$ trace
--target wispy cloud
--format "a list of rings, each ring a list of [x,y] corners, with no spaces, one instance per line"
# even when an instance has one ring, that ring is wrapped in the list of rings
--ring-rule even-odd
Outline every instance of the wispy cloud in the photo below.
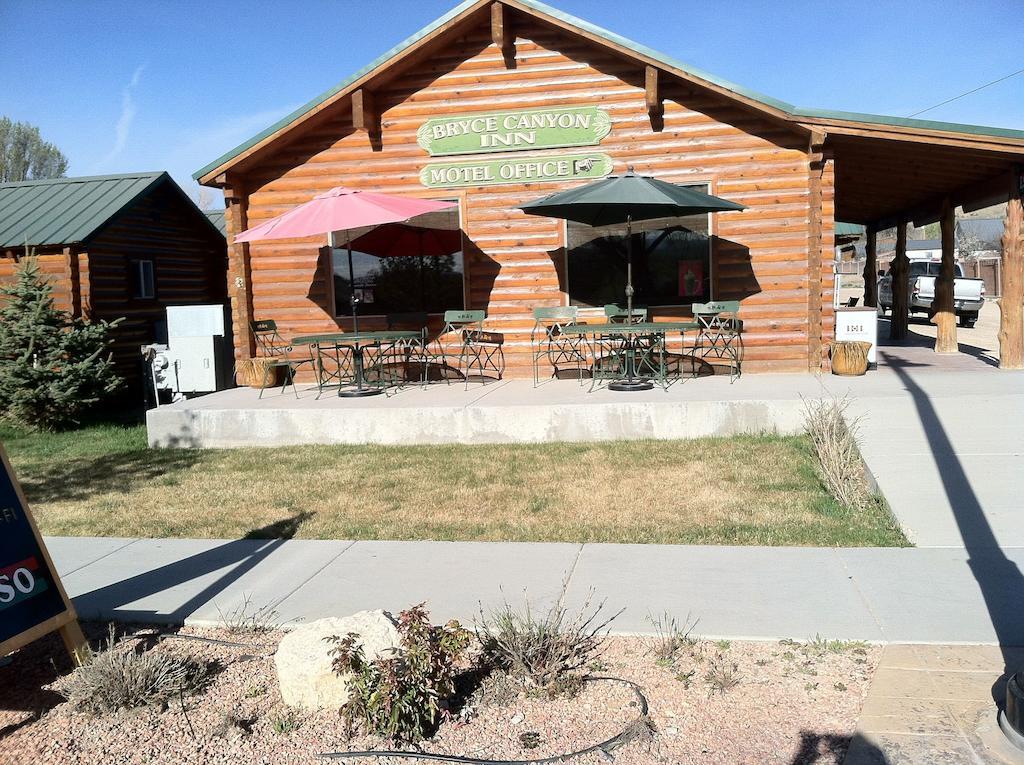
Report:
[[[97,163],[101,167],[107,165],[120,155],[127,144],[137,111],[134,94],[138,86],[145,68],[145,63],[136,67],[129,82],[122,91],[122,98],[121,111],[115,127],[114,143],[110,151]]]

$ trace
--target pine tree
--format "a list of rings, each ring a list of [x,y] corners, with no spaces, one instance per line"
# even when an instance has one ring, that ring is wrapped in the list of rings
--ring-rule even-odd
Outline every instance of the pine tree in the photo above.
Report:
[[[110,352],[109,330],[119,322],[87,322],[55,307],[51,284],[43,275],[34,257],[27,257],[20,265],[15,283],[0,287],[0,407],[0,416],[25,427],[48,430],[71,427],[87,409],[115,391],[122,383],[115,371]]]

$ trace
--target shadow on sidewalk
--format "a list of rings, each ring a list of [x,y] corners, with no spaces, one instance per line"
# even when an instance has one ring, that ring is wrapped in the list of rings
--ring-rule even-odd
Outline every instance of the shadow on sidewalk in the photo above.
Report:
[[[253,569],[296,534],[301,524],[314,514],[309,512],[301,512],[289,518],[249,532],[244,539],[226,542],[213,548],[86,593],[73,600],[81,618],[91,618],[101,614],[111,615],[115,618],[127,618],[133,621],[180,624],[197,609],[213,600],[216,596]],[[157,593],[167,591],[226,567],[232,567],[171,612],[158,614],[144,611],[127,611],[119,607]]]
[[[1019,653],[1008,649],[1024,645],[1024,576],[1017,565],[1005,555],[998,542],[975,492],[955,452],[953,444],[927,394],[915,381],[908,370],[912,365],[902,360],[890,357],[883,349],[881,354],[912,396],[920,420],[928,439],[929,445],[968,556],[968,565],[981,592],[1003,653],[1004,673],[992,687],[993,700],[1000,706],[1005,701],[1005,679],[1022,667],[1010,666]]]

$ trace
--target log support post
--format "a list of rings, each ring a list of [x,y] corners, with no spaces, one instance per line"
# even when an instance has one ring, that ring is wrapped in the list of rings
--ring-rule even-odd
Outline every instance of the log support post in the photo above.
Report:
[[[936,327],[936,340],[934,350],[938,353],[958,353],[956,318],[954,304],[955,255],[954,229],[955,225],[955,209],[947,196],[943,201],[940,219],[940,226],[942,255],[939,275],[935,279],[934,297],[932,309],[932,322]]]
[[[382,151],[380,116],[373,92],[363,88],[359,88],[352,92],[352,119],[354,128],[367,134],[373,151]]]
[[[511,26],[510,12],[507,6],[501,2],[494,2],[491,6],[491,26],[492,42],[501,52],[506,69],[514,69],[516,65],[515,38]]]
[[[878,292],[877,291],[878,272],[877,251],[877,225],[869,224],[866,229],[865,254],[865,263],[863,272],[864,288],[864,298],[863,305],[867,307],[877,307]]]
[[[824,145],[825,133],[812,133],[808,149],[808,186],[809,190],[808,209],[807,271],[808,277],[807,293],[808,341],[808,370],[813,373],[817,373],[828,367],[827,345],[832,333],[831,327],[826,330],[823,318],[824,271],[825,265],[823,250],[827,247],[831,253],[834,243],[833,232],[834,228],[832,158]]]
[[[252,304],[252,273],[248,243],[235,243],[233,238],[247,228],[247,210],[248,198],[236,179],[223,186],[225,201],[225,217],[228,245],[227,293],[230,297],[236,361],[251,358],[255,353],[255,339],[251,329],[251,323],[254,319]]]
[[[653,130],[660,132],[664,126],[664,107],[662,93],[660,85],[660,73],[656,67],[648,65],[645,69],[645,102]]]
[[[1011,176],[1011,184],[1002,240],[1001,279],[1001,296],[999,300],[1000,314],[999,345],[1000,369],[1024,369],[1024,202],[1022,198],[1024,178],[1019,167]]]
[[[908,331],[909,317],[909,297],[908,292],[909,262],[907,256],[907,220],[901,217],[896,228],[895,256],[890,271],[890,281],[892,288],[892,299],[890,329],[890,339],[897,340],[905,339]]]
[[[74,316],[79,318],[82,314],[81,285],[78,256],[72,247],[64,247],[62,253],[65,260],[65,270],[69,293],[69,311]]]

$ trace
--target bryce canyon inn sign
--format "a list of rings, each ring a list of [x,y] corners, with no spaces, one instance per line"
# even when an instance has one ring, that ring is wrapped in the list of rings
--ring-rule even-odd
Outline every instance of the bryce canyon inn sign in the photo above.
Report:
[[[356,256],[351,286],[346,262],[316,239],[230,244],[229,269],[237,357],[255,352],[250,321],[273,319],[284,337],[347,330],[352,324],[346,290],[360,292],[359,327],[385,329],[389,313],[426,312],[434,329],[445,309],[486,310],[486,328],[504,334],[508,376],[532,376],[529,345],[535,307],[577,306],[587,322],[599,317],[605,304],[623,301],[625,231],[522,214],[520,204],[634,167],[636,173],[687,186],[742,204],[744,211],[719,216],[697,215],[651,222],[633,235],[635,301],[656,321],[689,318],[693,302],[738,299],[743,323],[744,371],[817,371],[827,366],[834,325],[832,268],[835,220],[861,224],[878,231],[902,219],[920,223],[937,221],[946,194],[954,206],[1004,201],[1024,157],[1024,132],[797,108],[708,74],[534,0],[467,0],[339,85],[196,173],[199,182],[224,189],[229,238],[337,186],[457,202],[462,250],[433,258]]]

